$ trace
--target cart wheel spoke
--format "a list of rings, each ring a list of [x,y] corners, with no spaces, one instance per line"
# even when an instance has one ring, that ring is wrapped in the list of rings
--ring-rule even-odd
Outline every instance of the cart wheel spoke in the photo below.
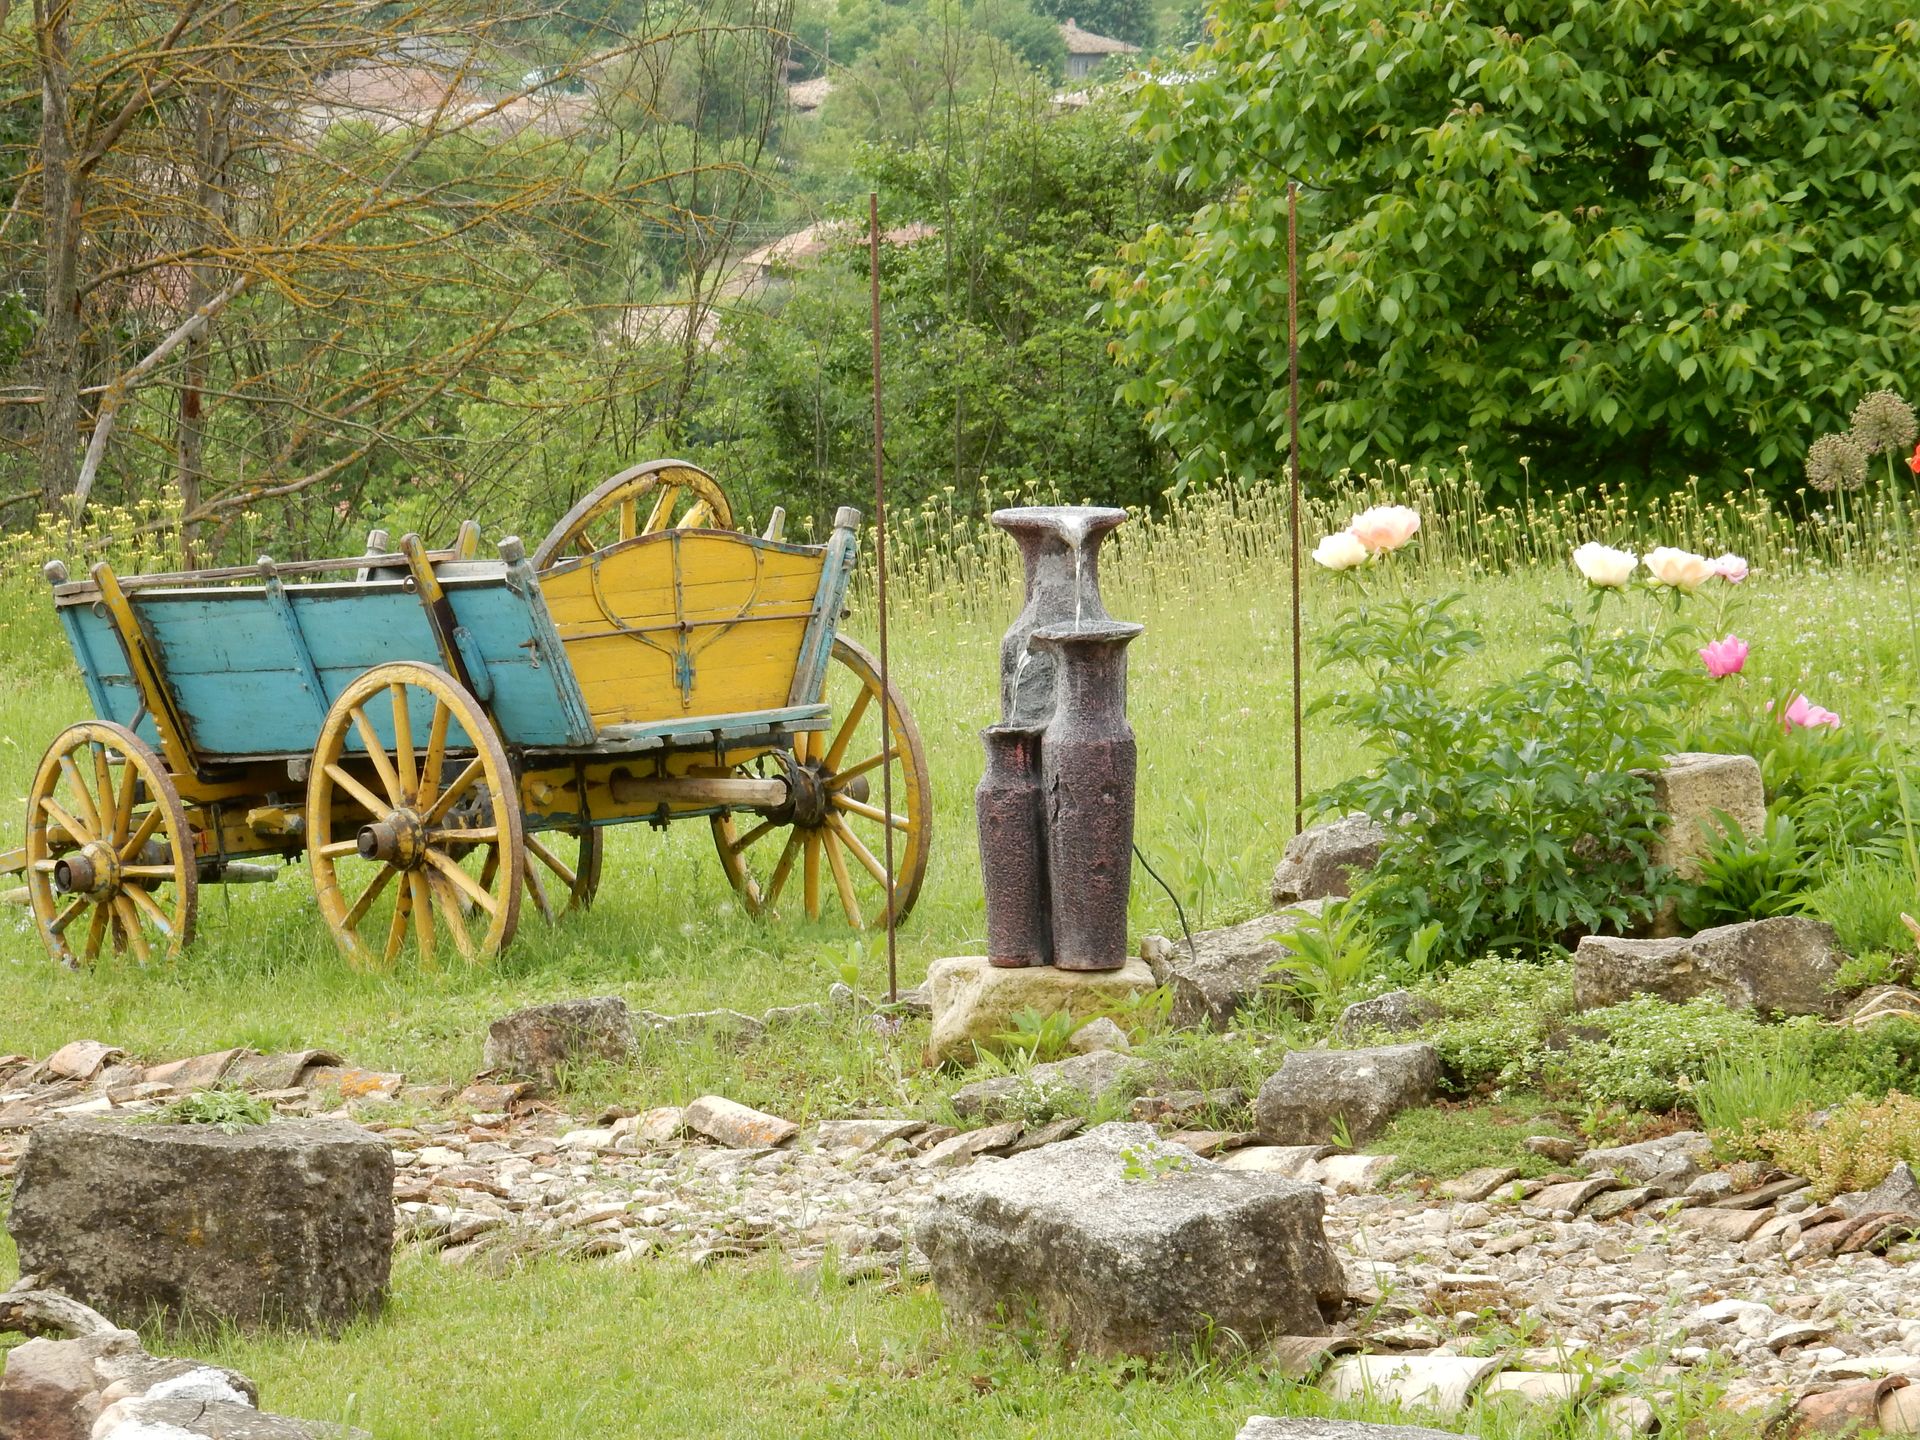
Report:
[[[93,797],[87,789],[72,756],[68,754],[60,757],[59,763],[61,771],[75,800],[76,812],[86,823],[88,841],[98,837],[102,830],[100,814]]]
[[[791,873],[795,859],[801,849],[802,835],[797,829],[790,836],[770,880],[764,903],[769,907],[775,905]]]
[[[834,779],[835,787],[843,787],[853,779],[866,774],[884,764],[888,764],[899,758],[899,752],[890,749],[881,753],[877,753],[854,765],[837,770]]]
[[[342,919],[342,929],[355,933],[371,907],[399,871],[393,867],[383,865]],[[348,849],[356,848],[352,842],[348,842]]]
[[[541,841],[536,837],[528,835],[525,842],[530,856],[544,864],[552,871],[571,889],[576,883],[578,878],[576,871],[565,864]]]
[[[854,699],[840,728],[835,734],[825,756],[825,765],[829,772],[838,771],[848,746],[869,706],[872,696],[871,690],[862,689]]]
[[[417,870],[409,873],[408,880],[411,897],[411,911],[419,960],[422,967],[430,967],[434,964],[436,935],[430,889],[426,873]]]
[[[477,756],[467,764],[435,799],[422,816],[423,823],[430,826],[440,820],[446,813],[487,770],[485,757]]]
[[[865,922],[852,883],[838,837],[832,829],[828,827],[820,837],[822,845],[825,850],[843,909],[850,924],[857,929],[865,929]]]
[[[56,917],[49,927],[52,933],[62,936],[73,920],[84,910],[88,908],[89,902],[85,897],[81,897],[70,904]]]
[[[732,854],[740,855],[757,841],[778,828],[778,822],[769,819],[763,821],[751,829],[743,836],[729,842],[729,848]]]
[[[704,528],[712,513],[706,502],[700,501],[690,508],[677,524],[676,528],[689,529]]]
[[[398,784],[397,798],[403,803],[415,802],[419,781],[415,752],[413,747],[410,708],[405,686],[400,683],[389,687],[392,700],[392,719],[394,734],[394,755]]]
[[[670,485],[662,489],[650,512],[642,533],[655,534],[669,527],[674,503],[680,494],[680,486]]]
[[[98,837],[95,828],[83,824],[75,817],[49,796],[43,796],[40,802],[41,808],[74,840],[80,844],[94,843]]]
[[[83,953],[84,961],[90,963],[98,958],[110,917],[109,908],[106,904],[95,904],[93,908],[93,912]]]
[[[106,944],[144,964],[174,956],[191,941],[197,907],[198,883],[195,838],[176,788],[158,755],[130,729],[109,721],[88,721],[67,728],[49,746],[30,785],[23,872],[27,899],[44,943],[54,958],[70,966],[98,960]],[[74,893],[62,893],[56,885],[74,883]],[[135,817],[142,795],[147,809]]]
[[[884,889],[888,883],[885,867],[856,835],[843,819],[836,815],[830,815],[827,820],[828,827],[846,848],[852,852],[859,863]]]
[[[834,794],[831,802],[835,808],[855,814],[879,824],[889,824],[894,830],[905,831],[911,829],[911,822],[908,817],[897,813],[884,811],[880,808],[854,799],[844,794]]]
[[[140,853],[166,820],[166,812],[156,803],[141,819],[133,833],[119,849],[119,858],[124,862],[131,861],[134,856]]]
[[[490,916],[497,913],[498,905],[494,897],[456,862],[437,849],[428,849],[427,856],[429,863],[444,878],[444,882],[460,893]]]
[[[113,903],[116,917],[124,929],[126,942],[142,965],[151,963],[151,950],[142,928],[138,910],[125,891],[114,897]]]
[[[459,898],[452,887],[441,877],[428,875],[420,877],[428,888],[437,908],[443,928],[447,931],[462,959],[469,963],[476,962],[477,955],[462,912]]]
[[[821,915],[821,837],[817,831],[808,831],[803,838],[803,899],[806,916],[809,920],[818,921]]]
[[[527,886],[532,895],[537,909],[543,920],[550,924],[555,922],[557,918],[549,900],[534,857],[530,852],[525,862]]]
[[[405,941],[412,901],[411,890],[408,885],[402,884],[390,921],[382,956],[383,965],[390,968],[396,963]]]
[[[447,748],[447,740],[451,717],[451,709],[436,697],[433,715],[430,723],[428,743],[423,766],[418,804],[424,809],[436,798],[442,777]]]
[[[393,763],[362,706],[353,706],[350,711],[353,724],[361,739],[367,760],[371,763],[387,792],[389,808],[405,804],[406,796]],[[371,813],[382,814],[381,806],[370,806]]]
[[[637,500],[631,496],[620,501],[618,505],[618,528],[617,541],[633,540],[639,534]],[[583,529],[581,537],[584,541],[589,538]],[[590,553],[590,549],[600,547],[591,545],[588,550],[581,553]]]
[[[366,812],[370,817],[377,819],[384,817],[392,807],[390,803],[376,796],[339,763],[329,763],[324,768],[324,773],[341,789],[346,791]]]

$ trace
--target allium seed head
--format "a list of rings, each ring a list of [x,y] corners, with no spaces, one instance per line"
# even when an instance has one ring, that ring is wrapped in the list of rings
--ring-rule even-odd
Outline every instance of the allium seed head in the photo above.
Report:
[[[1920,433],[1920,421],[1916,420],[1914,408],[1900,395],[1890,390],[1879,390],[1869,394],[1858,404],[1851,418],[1852,438],[1868,456],[1890,452],[1903,453],[1911,449]]]
[[[1831,493],[1837,489],[1856,490],[1864,483],[1867,465],[1867,455],[1851,436],[1831,433],[1818,438],[1809,449],[1806,459],[1806,477],[1812,488],[1823,493]]]

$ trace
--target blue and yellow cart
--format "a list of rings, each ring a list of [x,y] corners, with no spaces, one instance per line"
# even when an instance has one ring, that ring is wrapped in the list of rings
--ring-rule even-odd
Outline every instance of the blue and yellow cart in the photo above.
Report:
[[[931,796],[921,739],[898,692],[883,696],[877,663],[838,629],[858,549],[859,512],[841,509],[824,545],[785,542],[778,511],[766,535],[742,534],[714,477],[682,461],[653,461],[613,476],[565,515],[531,557],[513,537],[483,560],[471,521],[446,551],[374,533],[367,554],[342,559],[124,577],[100,563],[81,581],[50,565],[53,597],[96,715],[56,736],[31,781],[25,847],[0,857],[0,873],[18,874],[46,947],[69,965],[94,961],[108,945],[143,962],[191,943],[200,885],[267,879],[304,852],[322,915],[349,961],[393,964],[404,952],[490,956],[512,939],[525,899],[549,920],[594,899],[607,826],[706,819],[726,875],[750,912],[770,912],[797,892],[810,919],[836,908],[855,927],[908,913],[924,877],[931,840]],[[881,809],[883,767],[891,771],[892,811]],[[884,829],[894,830],[890,875]]]

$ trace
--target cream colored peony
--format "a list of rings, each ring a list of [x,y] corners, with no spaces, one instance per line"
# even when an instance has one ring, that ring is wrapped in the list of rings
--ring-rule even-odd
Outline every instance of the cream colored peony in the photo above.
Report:
[[[1325,568],[1335,571],[1346,571],[1365,563],[1369,557],[1369,549],[1349,530],[1323,537],[1312,553],[1313,560]]]
[[[1573,563],[1587,581],[1595,587],[1606,589],[1621,589],[1628,584],[1639,562],[1634,553],[1591,542],[1576,547],[1572,554]]]
[[[1372,553],[1386,553],[1400,548],[1418,532],[1421,523],[1419,513],[1410,507],[1399,505],[1374,506],[1355,517],[1347,531]]]
[[[1690,594],[1716,574],[1715,562],[1697,554],[1670,547],[1657,547],[1647,554],[1646,563],[1654,582]]]

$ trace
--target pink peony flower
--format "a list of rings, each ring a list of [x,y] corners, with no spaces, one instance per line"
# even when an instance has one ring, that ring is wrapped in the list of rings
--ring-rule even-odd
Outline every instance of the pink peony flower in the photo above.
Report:
[[[1711,642],[1698,652],[1710,676],[1716,679],[1741,672],[1750,651],[1748,643],[1731,634],[1723,639]]]
[[[1783,715],[1783,726],[1790,730],[1796,728],[1838,728],[1842,722],[1836,713],[1812,703],[1806,695],[1800,693],[1787,706]]]
[[[1744,558],[1729,552],[1718,557],[1711,562],[1713,573],[1726,582],[1733,584],[1740,584],[1748,577],[1749,569],[1748,564]]]
[[[1354,518],[1348,532],[1360,541],[1370,553],[1384,553],[1399,549],[1420,529],[1420,517],[1417,511],[1407,506],[1388,505],[1372,507]]]

